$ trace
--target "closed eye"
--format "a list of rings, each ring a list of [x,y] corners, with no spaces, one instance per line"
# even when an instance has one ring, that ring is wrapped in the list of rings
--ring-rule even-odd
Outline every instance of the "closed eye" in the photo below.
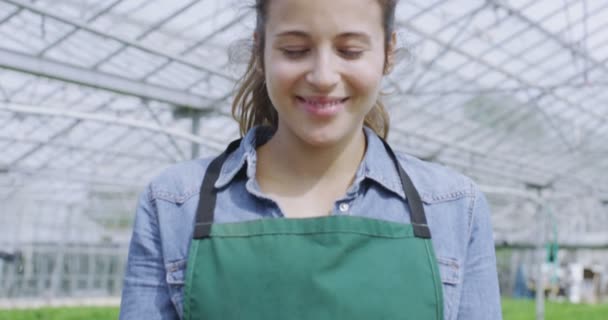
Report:
[[[281,48],[282,53],[288,58],[295,59],[303,57],[309,52],[309,49],[297,49],[283,48],[282,50]]]
[[[354,50],[348,49],[350,50],[339,50],[340,54],[344,57],[348,59],[355,59],[359,58],[363,55],[363,51],[359,50]]]

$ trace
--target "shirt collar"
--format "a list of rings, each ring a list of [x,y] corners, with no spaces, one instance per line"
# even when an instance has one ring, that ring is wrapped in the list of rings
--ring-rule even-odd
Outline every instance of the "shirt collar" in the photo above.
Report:
[[[363,127],[367,141],[367,149],[361,164],[354,179],[355,183],[360,183],[365,179],[370,179],[404,199],[405,197],[397,169],[393,161],[384,146],[381,138],[377,136],[373,130],[367,127]],[[223,188],[232,181],[243,168],[246,164],[246,174],[249,179],[255,177],[257,158],[256,148],[269,140],[273,133],[271,129],[267,127],[255,127],[248,132],[243,138],[238,148],[232,153],[228,157],[223,165],[218,179],[215,184],[215,188]]]
[[[381,138],[371,129],[365,126],[364,128],[367,140],[367,149],[362,164],[363,173],[365,178],[369,179],[374,181],[386,189],[405,199],[405,196],[399,175],[399,174],[394,162],[387,151]]]
[[[268,127],[259,126],[251,129],[247,133],[242,139],[238,148],[228,156],[222,167],[219,177],[214,186],[216,188],[223,188],[232,181],[243,168],[245,164],[247,165],[246,172],[248,179],[255,177],[257,158],[256,148],[269,140],[273,134],[272,130]]]

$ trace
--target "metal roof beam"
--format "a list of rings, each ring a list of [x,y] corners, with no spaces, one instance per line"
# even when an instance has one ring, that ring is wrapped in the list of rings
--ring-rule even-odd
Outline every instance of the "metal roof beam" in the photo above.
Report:
[[[15,16],[20,13],[23,9],[22,8],[18,8],[12,12],[8,15],[4,17],[4,18],[0,20],[0,24],[4,24],[7,20],[8,21]]]
[[[209,101],[200,96],[156,85],[143,83],[118,76],[49,60],[31,55],[12,51],[5,49],[0,49],[0,67],[44,77],[55,79],[84,86],[106,90],[112,92],[168,103],[173,105],[205,110],[210,110],[204,107]]]
[[[118,177],[108,176],[104,176],[96,174],[82,174],[71,169],[67,170],[48,169],[44,170],[33,169],[27,167],[17,166],[10,169],[11,173],[16,173],[26,175],[30,180],[34,177],[38,179],[48,179],[52,181],[58,181],[56,180],[90,183],[102,185],[116,186],[140,189],[142,188],[142,183],[138,183],[129,179],[129,180],[122,179]]]
[[[595,59],[590,55],[586,52],[566,42],[562,38],[546,29],[538,23],[532,20],[523,14],[518,10],[509,6],[508,4],[503,1],[489,0],[492,4],[505,10],[511,15],[513,15],[534,29],[535,29],[544,35],[548,38],[554,40],[558,44],[569,51],[575,54],[580,56],[586,60],[592,63],[594,67],[599,68],[605,71],[608,71],[608,66],[601,62]],[[585,16],[589,14],[586,12]]]
[[[471,63],[477,62],[493,50],[502,48],[500,43],[496,43],[478,56],[478,59],[474,60],[469,60],[452,69],[445,71],[448,73],[457,72],[463,67]],[[505,63],[510,59],[515,59],[524,52],[532,49],[544,43],[549,40],[544,40],[524,49],[519,53],[512,55],[510,53],[508,59],[495,65],[501,65]],[[544,87],[530,86],[523,86],[528,89],[537,89],[543,91],[538,95],[544,95],[548,91],[552,92],[553,88],[556,88],[560,86]],[[558,13],[570,4],[566,4],[565,6],[548,14],[541,19],[544,20],[551,18]],[[491,68],[490,68],[486,71],[478,74],[473,78],[480,78],[491,72],[496,70]],[[568,105],[577,107],[584,111],[589,112],[589,110],[585,110],[580,104],[575,104],[571,102],[567,102]],[[551,52],[550,54],[533,62],[535,63],[539,63],[552,56]],[[517,36],[519,34],[515,33],[512,35],[503,41],[508,41]],[[565,82],[569,82],[579,76],[575,75]],[[466,39],[462,42],[464,43],[475,37],[471,36]],[[533,2],[533,1],[521,8],[523,9],[529,7]],[[424,84],[427,85],[437,80],[433,79]],[[474,81],[462,80],[468,83],[474,83]],[[497,24],[493,24],[488,28],[493,28]],[[595,15],[597,13],[591,13],[589,16]],[[558,33],[564,32],[561,29]],[[499,19],[497,23],[503,21]],[[602,9],[607,8],[604,5]],[[424,108],[425,106],[420,107]]]
[[[85,23],[77,22],[53,13],[45,9],[27,3],[23,1],[15,0],[1,0],[3,1],[25,9],[35,13],[61,22],[102,37],[116,41],[124,45],[132,47],[154,55],[156,55],[182,64],[200,71],[206,72],[230,81],[235,81],[238,80],[218,70],[212,70],[211,68],[194,63],[176,55],[167,52],[163,52],[157,48],[155,48],[137,42],[124,39],[113,34],[92,28]]]
[[[460,142],[455,142],[450,139],[411,130],[395,127],[391,129],[395,134],[399,134],[405,138],[412,137],[435,143],[439,145],[443,148],[464,151],[463,158],[471,157],[471,156],[490,161],[496,161],[506,166],[517,167],[512,170],[507,171],[503,168],[501,168],[500,174],[507,172],[512,175],[513,180],[521,182],[529,182],[532,180],[537,183],[539,179],[531,179],[532,172],[524,173],[525,169],[533,170],[537,175],[545,177],[541,180],[545,181],[548,175],[554,174],[553,171],[534,166],[519,160],[515,157],[511,157],[507,155],[496,156],[496,155],[487,153],[479,147]],[[450,159],[442,159],[442,162],[449,162],[450,165],[456,165],[456,159],[452,158]],[[499,172],[497,170],[495,174]]]
[[[5,105],[0,104],[0,111],[5,111],[42,116],[55,117],[59,117],[82,120],[105,123],[115,125],[140,129],[172,136],[176,138],[190,142],[208,146],[206,140],[209,139],[178,130],[165,128],[142,121],[129,119],[125,119],[106,115],[72,111],[68,110],[60,110],[34,106],[18,105],[15,104]]]
[[[81,29],[75,26],[73,30],[66,33],[60,37],[41,51],[38,54],[38,56],[42,56],[48,51],[55,47]],[[87,23],[91,23],[101,16],[103,15],[122,2],[122,0],[116,0],[108,6],[103,9],[90,18],[86,20]]]
[[[18,143],[42,145],[49,146],[60,149],[63,151],[76,149],[86,153],[98,154],[103,153],[104,155],[119,158],[133,159],[141,161],[164,164],[170,163],[174,159],[163,158],[153,155],[140,155],[129,152],[109,150],[104,147],[94,148],[87,146],[68,143],[48,141],[43,139],[12,137],[0,136],[0,141],[6,141]]]
[[[176,17],[180,15],[199,2],[201,0],[192,0],[184,6],[180,8],[176,11],[172,13],[168,16],[161,20],[156,22],[141,34],[136,37],[137,42],[138,41],[143,39],[153,32],[157,30],[169,22]]]
[[[416,33],[425,38],[434,42],[443,47],[448,47],[456,53],[489,69],[504,75],[508,78],[516,81],[524,86],[530,87],[534,87],[534,84],[510,72],[492,64],[485,60],[474,56],[456,47],[451,47],[444,41],[435,36],[424,31],[408,22],[399,21],[398,24]],[[574,103],[566,98],[551,92],[551,96],[555,97],[556,99],[565,103],[578,109],[582,109],[580,105]],[[605,119],[608,120],[608,116],[600,114],[591,110],[584,109],[580,111],[586,112],[601,119]],[[608,59],[604,59],[606,60],[598,62],[601,64],[605,63]],[[544,92],[540,94],[545,94]]]

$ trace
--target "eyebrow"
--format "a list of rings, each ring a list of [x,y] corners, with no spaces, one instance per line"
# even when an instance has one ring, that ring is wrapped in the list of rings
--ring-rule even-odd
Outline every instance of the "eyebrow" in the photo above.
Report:
[[[361,41],[365,42],[366,44],[370,44],[371,42],[371,38],[367,33],[361,32],[348,32],[338,35],[338,38],[356,38]]]
[[[276,34],[276,37],[285,37],[292,36],[299,37],[310,38],[310,37],[306,32],[294,30],[290,30],[282,32]]]
[[[371,37],[367,33],[363,32],[346,32],[338,35],[337,38],[356,38],[368,44],[371,43]],[[282,37],[286,37],[291,36],[303,38],[310,38],[309,34],[303,31],[295,30],[290,30],[281,32],[276,35],[277,38]]]

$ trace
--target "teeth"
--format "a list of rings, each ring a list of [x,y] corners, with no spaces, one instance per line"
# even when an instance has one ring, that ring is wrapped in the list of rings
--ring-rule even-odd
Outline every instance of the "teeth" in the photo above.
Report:
[[[309,100],[305,100],[306,103],[312,104],[317,106],[321,108],[326,108],[334,106],[339,104],[343,101],[340,100],[337,100],[329,102],[323,102],[323,103],[316,101]]]

